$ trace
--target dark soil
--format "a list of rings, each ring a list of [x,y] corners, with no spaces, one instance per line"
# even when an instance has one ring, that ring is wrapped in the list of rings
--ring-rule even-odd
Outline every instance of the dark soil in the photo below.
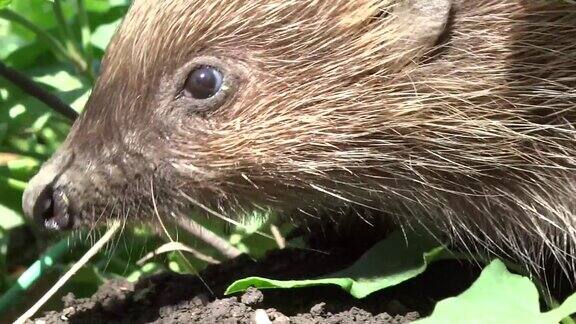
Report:
[[[436,263],[422,275],[415,279],[360,300],[354,299],[338,288],[329,286],[286,290],[260,290],[253,289],[242,295],[223,296],[224,289],[236,279],[254,275],[280,279],[310,278],[338,270],[354,262],[362,252],[343,249],[326,254],[310,251],[286,249],[270,253],[264,260],[255,261],[243,256],[225,263],[207,268],[201,275],[202,281],[196,276],[165,273],[146,278],[134,284],[119,280],[106,282],[92,298],[75,298],[71,293],[63,298],[64,308],[59,312],[49,312],[37,319],[47,323],[271,323],[406,323],[430,313],[436,301],[456,294],[466,289],[480,271],[476,267],[451,261],[441,261]]]

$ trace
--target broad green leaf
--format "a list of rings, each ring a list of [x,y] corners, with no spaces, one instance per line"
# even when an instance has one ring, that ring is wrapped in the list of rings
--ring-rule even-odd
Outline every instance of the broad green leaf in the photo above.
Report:
[[[242,225],[235,228],[228,241],[242,252],[250,255],[253,257],[261,257],[268,251],[277,247],[276,242],[268,237],[261,235],[261,233],[269,233],[270,224],[273,224],[276,218],[274,214],[264,210],[255,209],[251,212],[242,215],[238,215],[239,221]]]
[[[139,270],[133,272],[127,276],[126,275],[126,280],[130,281],[131,282],[136,282],[141,278],[144,276],[153,274],[158,272],[164,269],[161,264],[153,262],[152,262],[144,264]]]
[[[109,2],[112,7],[117,6],[128,6],[133,1],[129,0],[109,0]]]
[[[120,19],[111,23],[102,25],[97,28],[92,35],[91,42],[95,47],[105,50],[109,43],[116,30],[122,21]]]
[[[5,134],[0,138],[2,147],[9,147],[10,151],[35,156],[42,155],[45,159],[54,151],[65,138],[69,126],[61,127],[67,123],[60,118],[51,118],[57,114],[47,106],[3,80],[0,80],[4,100],[1,106],[5,109],[0,109],[0,123],[5,129],[0,132]],[[83,108],[89,93],[88,87],[71,74],[63,70],[60,65],[53,65],[45,67],[36,68],[32,74],[37,76],[35,79],[48,85],[47,90],[56,94],[65,102],[79,109]]]
[[[86,0],[86,4],[85,4],[87,12],[88,11],[102,13],[104,13],[114,7],[123,6],[127,6],[129,5],[131,1],[127,0],[111,0],[107,1],[99,0]]]
[[[299,280],[276,280],[258,277],[254,277],[238,280],[228,287],[226,294],[243,291],[252,286],[259,289],[280,288],[296,288],[323,285],[337,285],[357,298],[363,298],[376,291],[397,285],[422,273],[429,263],[437,259],[445,249],[430,237],[413,233],[408,233],[406,238],[401,232],[395,232],[387,239],[377,244],[364,254],[358,261],[348,268],[319,279]]]
[[[39,66],[38,60],[40,56],[46,56],[49,51],[48,45],[42,43],[27,41],[20,38],[14,38],[12,41],[11,48],[7,49],[0,47],[0,57],[4,60],[6,64],[20,71],[30,68],[34,68]],[[52,58],[46,59],[43,58],[43,62],[52,64],[57,60]],[[11,33],[10,37],[14,37]]]
[[[5,122],[0,122],[0,143],[3,143],[7,134],[8,130],[8,124]]]
[[[20,226],[24,223],[21,212],[21,199],[26,183],[0,175],[0,227],[7,230]]]
[[[431,316],[415,322],[419,324],[467,323],[498,324],[516,323],[521,324],[555,324],[572,313],[576,313],[576,294],[570,297],[558,308],[549,312],[541,313],[540,309],[538,291],[535,285],[526,277],[510,273],[502,261],[494,259],[483,271],[479,277],[470,288],[458,296],[445,299],[437,304]]]
[[[38,171],[40,164],[38,160],[31,158],[26,157],[21,159],[21,157],[8,160],[4,163],[1,157],[4,154],[0,153],[0,174],[13,179],[21,181],[27,181]]]
[[[0,201],[0,229],[8,230],[24,225],[25,221],[21,214],[17,211],[11,208],[4,206]]]
[[[542,323],[556,323],[565,318],[572,315],[576,314],[576,292],[570,296],[558,307],[550,311],[545,313],[542,315],[543,321]]]
[[[88,99],[91,92],[90,88],[81,81],[78,77],[74,76],[68,72],[60,69],[56,66],[50,68],[49,72],[38,77],[35,77],[34,80],[50,86],[57,90],[52,92],[57,94],[62,100],[70,105],[78,112],[82,111]]]
[[[99,274],[98,270],[95,266],[91,265],[86,266],[81,268],[66,284],[62,289],[65,291],[73,291],[75,296],[78,298],[88,298],[96,292],[99,286],[104,282],[102,277]]]
[[[45,0],[18,0],[16,1],[12,1],[10,5],[10,9],[25,17],[39,27],[43,29],[49,29],[56,28],[58,23],[53,12],[52,3]],[[62,1],[63,12],[66,19],[70,18],[74,15],[75,11],[72,1]],[[21,26],[16,29],[20,30]],[[33,35],[30,31],[29,35]]]
[[[9,5],[12,1],[13,0],[0,0],[0,9],[4,8]]]
[[[8,282],[7,261],[8,249],[9,237],[8,232],[0,228],[0,291],[4,292],[8,287]]]
[[[91,93],[91,89],[85,88],[78,90],[74,92],[74,97],[75,97],[72,102],[71,100],[70,106],[76,111],[80,113],[84,108],[86,104],[87,103]]]
[[[11,32],[11,22],[1,19],[0,20],[0,41],[2,45],[0,47],[0,58],[4,59],[17,50],[22,47],[30,43],[30,41],[25,39],[18,35]]]
[[[60,70],[55,70],[54,72],[45,74],[41,76],[33,78],[36,81],[51,86],[59,91],[64,92],[75,90],[83,87],[82,82],[76,77],[72,75],[66,71]]]

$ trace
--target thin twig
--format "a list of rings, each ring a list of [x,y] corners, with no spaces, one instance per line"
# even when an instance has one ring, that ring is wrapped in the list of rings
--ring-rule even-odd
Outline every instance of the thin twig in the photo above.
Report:
[[[64,12],[62,6],[61,0],[54,0],[52,6],[55,18],[56,18],[64,44],[68,54],[71,59],[77,66],[80,72],[84,74],[90,81],[94,81],[94,77],[91,73],[91,68],[90,64],[82,55],[79,51],[73,34],[72,34],[64,16]]]
[[[198,271],[194,267],[184,255],[182,251],[176,251],[175,256],[180,263],[184,266],[184,270],[190,273],[196,274],[203,285],[205,286],[212,296],[215,296],[214,292],[202,277]],[[150,190],[154,212],[165,234],[168,238],[171,243],[175,241],[170,234],[166,227],[158,210],[158,205],[157,207],[154,191],[154,183],[152,178],[150,184]]]
[[[37,84],[29,78],[16,70],[9,67],[0,61],[0,76],[3,77],[30,95],[36,98],[51,108],[65,117],[73,121],[78,117],[78,113],[68,105],[59,99],[59,98],[43,89]]]
[[[57,263],[65,254],[69,252],[69,238],[65,238],[53,245],[40,257],[22,273],[11,287],[0,296],[0,313],[2,314],[10,308],[14,306],[15,302],[20,301],[25,293],[28,292],[39,279],[48,272],[52,270]]]
[[[223,255],[231,259],[237,257],[242,254],[242,252],[220,237],[206,228],[196,222],[189,217],[185,215],[177,214],[173,214],[175,223],[188,232],[216,249]]]
[[[278,227],[277,226],[272,224],[271,226],[270,224],[270,229],[272,234],[275,239],[279,249],[284,249],[286,248],[286,240],[282,235]]]
[[[197,259],[205,262],[211,264],[218,264],[221,262],[212,257],[192,248],[181,243],[172,241],[162,245],[162,246],[147,254],[142,258],[135,263],[139,266],[142,266],[151,259],[156,256],[162,254],[175,251],[183,251],[191,254]]]
[[[73,45],[72,41],[73,37],[72,34],[64,16],[63,8],[62,7],[61,0],[54,0],[52,6],[54,16],[57,20],[61,35],[65,42],[66,46],[69,50]]]
[[[0,12],[0,18],[19,24],[32,32],[41,40],[48,45],[59,55],[64,57],[68,57],[65,47],[53,36],[30,21],[21,15],[11,10],[7,9],[2,9]]]
[[[94,73],[92,65],[93,59],[94,61],[92,46],[90,42],[91,38],[91,34],[89,18],[86,9],[85,5],[84,0],[76,0],[78,13],[78,20],[80,25],[81,35],[81,41],[82,49],[85,55],[85,59],[88,64],[87,68],[87,72],[93,77]]]
[[[77,70],[83,73],[91,82],[94,78],[87,70],[88,63],[76,52],[70,51],[56,38],[21,15],[9,9],[0,9],[0,18],[19,24],[34,33],[41,40],[52,48],[57,57],[66,59],[75,66]]]
[[[30,317],[34,316],[39,309],[79,270],[93,257],[102,249],[107,242],[111,240],[122,224],[117,220],[110,227],[106,233],[83,255],[81,259],[77,262],[49,289],[47,293],[42,296],[33,306],[14,322],[16,324],[25,323]]]

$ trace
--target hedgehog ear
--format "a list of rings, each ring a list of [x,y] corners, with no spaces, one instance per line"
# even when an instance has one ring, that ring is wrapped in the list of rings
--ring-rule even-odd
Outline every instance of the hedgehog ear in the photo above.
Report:
[[[396,53],[404,53],[407,55],[400,55],[405,59],[413,59],[427,52],[436,45],[443,34],[449,21],[452,7],[452,0],[406,0],[402,1],[394,0],[383,0],[387,2],[386,18],[387,32],[390,37],[387,42],[388,48]]]

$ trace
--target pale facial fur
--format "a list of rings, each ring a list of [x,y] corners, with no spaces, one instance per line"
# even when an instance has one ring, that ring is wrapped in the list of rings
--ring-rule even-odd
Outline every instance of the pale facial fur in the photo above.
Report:
[[[130,220],[153,219],[152,196],[162,214],[194,207],[228,215],[255,204],[306,217],[318,210],[360,206],[397,219],[400,224],[415,222],[438,228],[457,240],[464,238],[471,246],[499,252],[512,250],[515,258],[534,264],[549,254],[571,268],[576,240],[575,166],[576,78],[576,6],[555,1],[486,0],[480,1],[454,0],[268,1],[200,0],[162,1],[136,0],[106,54],[100,76],[87,107],[60,150],[44,167],[31,183],[24,198],[24,210],[49,227],[61,229],[119,217]],[[213,65],[224,74],[225,90],[204,101],[180,96],[188,74],[198,65]],[[41,208],[48,199],[53,209]]]

